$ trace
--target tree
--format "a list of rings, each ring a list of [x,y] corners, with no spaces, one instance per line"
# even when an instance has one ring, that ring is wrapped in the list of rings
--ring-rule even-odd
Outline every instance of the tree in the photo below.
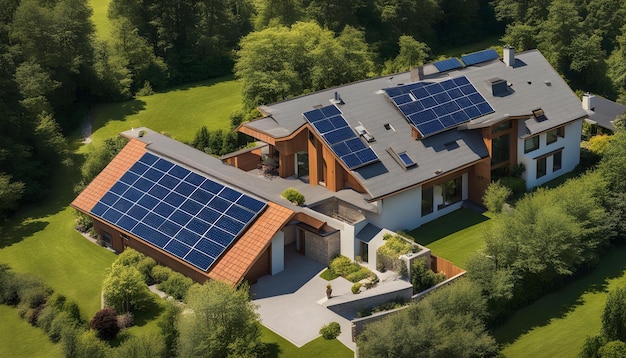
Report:
[[[116,336],[119,331],[119,328],[117,322],[117,313],[114,309],[110,308],[103,308],[96,313],[90,322],[90,327],[96,331],[98,337],[102,340],[108,341],[112,340]]]
[[[621,358],[626,356],[626,343],[617,339],[616,341],[611,341],[607,343],[598,350],[600,357],[605,358]]]
[[[513,46],[517,51],[523,51],[535,48],[537,47],[537,31],[535,26],[528,25],[520,22],[515,23],[511,24],[506,27],[505,35],[501,38],[501,42],[507,45]]]
[[[609,292],[602,317],[602,332],[609,342],[610,341],[618,340],[625,341],[626,339],[626,287],[621,287],[617,289]]]
[[[493,213],[500,213],[508,197],[512,194],[511,190],[503,185],[498,181],[491,183],[488,187],[483,197],[483,202],[488,210]]]
[[[116,309],[119,312],[124,313],[142,309],[151,299],[151,294],[145,282],[143,276],[135,267],[122,265],[113,263],[108,275],[103,282],[103,293],[105,304]]]
[[[12,181],[12,177],[0,172],[0,220],[4,219],[9,212],[17,208],[24,192],[24,183]]]
[[[128,140],[120,136],[117,137],[105,139],[103,144],[99,146],[93,146],[91,147],[81,168],[81,172],[82,176],[81,181],[74,190],[77,193],[83,190],[111,161],[120,151],[127,144]]]
[[[164,342],[167,356],[172,357],[176,357],[177,347],[177,343],[179,335],[178,328],[178,318],[182,308],[174,302],[167,300],[165,309],[161,319],[158,323]]]
[[[410,36],[403,35],[399,38],[398,43],[400,49],[399,53],[392,62],[391,68],[386,69],[386,72],[392,73],[408,71],[423,64],[429,56],[430,52],[430,49],[427,44],[417,41]]]
[[[154,358],[163,357],[167,357],[165,347],[165,343],[162,336],[156,333],[149,333],[131,337],[124,341],[117,349],[113,350],[113,357],[126,358],[139,358],[150,357]]]
[[[598,166],[598,169],[608,186],[615,193],[626,193],[626,131],[622,130],[617,130],[605,150],[602,158]]]
[[[260,329],[257,315],[248,295],[247,288],[235,289],[223,282],[211,280],[202,285],[193,286],[187,296],[187,305],[189,312],[181,316],[178,325],[179,332],[178,351],[178,356],[185,357],[197,356],[210,357],[243,356],[257,356],[263,354],[264,347],[260,340]]]
[[[539,35],[541,49],[546,57],[553,66],[560,70],[565,69],[565,60],[567,57],[567,47],[571,44],[573,39],[580,33],[582,20],[578,13],[578,9],[574,3],[568,0],[553,0],[548,9],[548,18],[540,24],[540,30]]]

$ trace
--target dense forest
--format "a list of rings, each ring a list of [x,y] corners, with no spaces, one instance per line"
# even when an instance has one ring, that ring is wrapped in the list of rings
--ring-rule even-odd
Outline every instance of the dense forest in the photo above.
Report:
[[[243,81],[244,113],[237,118],[245,118],[258,105],[360,79],[406,70],[434,58],[437,53],[496,34],[502,35],[502,41],[522,50],[537,47],[576,89],[592,91],[626,103],[626,3],[621,0],[350,0],[112,0],[107,11],[113,33],[105,40],[95,34],[91,9],[86,0],[0,0],[0,217],[5,216],[24,202],[36,202],[44,197],[50,172],[70,162],[65,136],[76,130],[91,104],[108,101],[122,101],[153,90],[233,73]]]

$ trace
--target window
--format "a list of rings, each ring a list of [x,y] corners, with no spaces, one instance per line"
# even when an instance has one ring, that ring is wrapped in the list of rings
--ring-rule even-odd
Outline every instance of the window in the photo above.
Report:
[[[426,188],[422,187],[422,196],[421,215],[422,217],[433,212],[433,187]]]
[[[556,152],[553,156],[553,167],[552,171],[555,172],[561,169],[562,167],[562,151],[558,151],[560,152]]]
[[[556,129],[554,129],[547,132],[546,136],[546,140],[547,144],[551,144],[557,141],[558,137],[558,128]]]
[[[546,175],[546,157],[541,158],[537,159],[537,169],[536,178],[538,179]]]
[[[525,140],[524,145],[524,153],[528,153],[533,151],[539,148],[539,136],[535,136]]]
[[[443,192],[444,206],[452,204],[462,200],[462,178],[461,177],[454,179],[447,182],[443,185]]]
[[[506,130],[511,128],[512,126],[512,122],[510,121],[506,121],[506,122],[499,124],[492,128],[492,134],[498,133],[498,132]]]
[[[104,243],[107,247],[111,247],[112,245],[112,237],[110,233],[105,231],[102,231],[102,239]]]
[[[564,138],[565,134],[564,129],[566,128],[562,127],[558,127],[560,128],[557,128],[557,135],[562,138]]]
[[[492,139],[492,156],[491,163],[494,164],[505,162],[510,160],[510,145],[509,134],[506,134]]]

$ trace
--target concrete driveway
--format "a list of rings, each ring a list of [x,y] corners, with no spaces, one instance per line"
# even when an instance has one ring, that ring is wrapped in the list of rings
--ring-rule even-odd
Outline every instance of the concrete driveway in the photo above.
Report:
[[[262,324],[291,342],[299,348],[319,336],[319,331],[322,326],[331,322],[338,322],[341,326],[341,335],[337,338],[345,345],[355,351],[356,345],[351,338],[351,322],[321,305],[326,301],[326,289],[327,281],[319,277],[325,266],[299,254],[287,246],[285,250],[285,270],[273,276],[265,276],[259,279],[250,289],[253,301],[258,306],[257,311],[260,315]],[[353,284],[341,277],[331,281],[333,296],[352,295],[350,289]]]

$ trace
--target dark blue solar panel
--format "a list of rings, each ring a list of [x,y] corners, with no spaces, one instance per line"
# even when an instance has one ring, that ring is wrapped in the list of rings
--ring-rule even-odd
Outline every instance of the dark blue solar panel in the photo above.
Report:
[[[144,175],[142,174],[150,168],[148,166],[142,163],[138,162],[136,162],[130,169],[130,171],[138,175]]]
[[[488,61],[493,60],[499,58],[499,54],[493,49],[490,49],[477,52],[462,56],[461,59],[468,66]]]
[[[192,184],[197,187],[198,186],[204,182],[205,178],[198,174],[191,172],[185,179],[185,181],[190,182],[188,183]]]
[[[163,159],[160,159],[152,166],[164,172],[166,172],[171,169],[174,165],[174,164],[168,161]]]
[[[334,152],[340,157],[351,153],[352,152],[345,142],[341,142],[336,144],[331,147]]]
[[[190,221],[192,217],[188,214],[187,214],[182,211],[178,210],[174,212],[173,212],[170,217],[169,219],[182,226],[184,226]]]
[[[155,230],[148,228],[149,232],[147,237],[146,240],[158,247],[163,248],[164,248],[167,243],[171,241],[171,238]]]
[[[444,126],[446,128],[454,126],[457,124],[453,117],[450,115],[446,115],[444,116],[439,118],[439,119]]]
[[[422,87],[412,90],[411,92],[416,99],[418,99],[426,97],[430,95],[428,91],[423,87]]]
[[[441,86],[446,90],[451,90],[457,87],[456,86],[456,85],[452,79],[448,80],[446,80],[440,83]]]
[[[190,171],[180,166],[176,165],[171,169],[170,168],[169,174],[173,175],[173,176],[178,178],[181,179],[185,178],[186,176],[190,174]]]
[[[433,121],[422,123],[417,125],[418,130],[425,136],[432,134],[433,134],[444,129],[444,127],[439,120],[433,120]]]
[[[170,175],[166,174],[159,180],[159,184],[160,184],[169,189],[172,189],[181,181],[178,179]]]
[[[451,115],[454,120],[457,124],[463,123],[469,120],[469,118],[465,112],[463,111],[460,111],[456,112]]]
[[[110,192],[109,192],[102,197],[101,202],[110,206],[112,206],[119,198],[119,196]]]
[[[177,207],[185,201],[185,197],[182,196],[174,192],[170,192],[163,200],[165,202],[175,207]]]
[[[449,95],[445,92],[440,93],[436,94],[433,96],[437,103],[442,104],[450,101],[451,99]]]
[[[249,221],[253,219],[254,215],[253,213],[236,205],[232,205],[227,211],[226,214],[231,217],[236,219],[244,223],[248,223]]]
[[[463,66],[457,58],[452,58],[444,60],[438,61],[432,64],[436,67],[439,72],[443,72],[458,68],[460,68]]]
[[[438,118],[442,117],[448,114],[449,113],[446,108],[445,105],[439,105],[435,107],[434,106],[433,110],[437,117]]]
[[[204,206],[192,200],[186,200],[180,207],[180,209],[190,214],[191,215],[196,215],[202,208]]]
[[[92,213],[97,216],[102,216],[104,213],[108,208],[108,206],[100,202],[99,202],[91,209],[91,213]]]
[[[149,213],[143,218],[142,222],[152,228],[156,228],[160,226],[163,223],[165,219],[154,213]]]
[[[128,200],[124,198],[120,198],[113,206],[114,208],[123,213],[126,213],[130,208],[134,204]]]
[[[456,98],[455,102],[459,107],[460,108],[464,108],[472,105],[472,102],[466,97]]]
[[[346,165],[350,168],[358,167],[361,163],[361,162],[355,154],[350,154],[342,157],[341,158]]]
[[[211,240],[225,247],[227,247],[234,239],[234,235],[227,232],[214,226],[210,229],[209,230],[205,236],[209,238]]]
[[[377,156],[371,148],[367,148],[363,150],[355,153],[359,160],[363,163],[368,163],[378,159]]]
[[[474,106],[469,106],[464,109],[469,118],[472,118],[480,116],[480,111]]]
[[[216,226],[224,230],[233,234],[233,235],[237,235],[243,228],[244,224],[237,221],[227,216],[223,216],[216,222]]]
[[[321,108],[322,113],[326,116],[324,117],[330,117],[341,114],[340,110],[335,106],[333,105],[329,106],[328,106]]]
[[[432,97],[427,97],[419,99],[418,100],[417,102],[425,109],[427,109],[437,105],[438,104],[436,100]]]
[[[344,142],[348,147],[351,151],[351,152],[355,152],[366,148],[366,145],[358,138],[354,138]]]
[[[237,205],[238,204],[243,207],[256,213],[260,211],[264,208],[266,204],[258,200],[246,195],[241,196],[237,201]]]
[[[107,210],[102,217],[106,220],[112,223],[116,223],[122,215],[123,214],[114,209],[111,208]]]
[[[398,105],[403,105],[401,104],[407,103],[413,101],[413,100],[409,94],[404,94],[393,98],[394,102]]]
[[[131,202],[136,203],[144,194],[143,192],[137,189],[131,187],[131,188],[128,189],[124,195],[124,197],[131,201]]]
[[[144,208],[151,209],[155,207],[159,202],[159,200],[149,195],[144,195],[138,202],[138,204],[144,207]]]
[[[200,235],[185,229],[182,229],[175,237],[176,239],[192,247],[200,240]]]
[[[129,232],[130,232],[133,227],[138,223],[138,221],[126,215],[125,215],[121,217],[117,223],[118,226]]]
[[[327,142],[331,145],[345,140],[350,139],[356,136],[352,129],[348,127],[344,127],[327,133],[323,136]]]
[[[415,113],[424,109],[424,108],[418,101],[414,101],[406,104],[400,107],[400,109],[406,117],[407,116],[411,114]]]
[[[410,157],[407,153],[403,152],[405,153],[400,153],[399,156],[402,161],[404,164],[404,165],[408,167],[414,165],[415,163]]]
[[[323,119],[313,123],[313,125],[317,131],[321,134],[323,134],[331,131],[335,129],[335,128],[332,124],[328,119]]]
[[[128,215],[137,220],[142,220],[144,216],[148,213],[148,210],[138,205],[134,205],[127,213]]]
[[[120,182],[122,182],[131,185],[129,184],[133,184],[139,177],[138,175],[128,171],[120,178]]]
[[[155,182],[158,182],[164,174],[165,173],[160,172],[160,171],[153,168],[150,168],[144,173],[143,177]]]
[[[459,87],[459,88],[465,95],[469,95],[473,93],[475,93],[475,89],[471,84],[467,84],[465,85]]]
[[[475,105],[485,101],[483,97],[478,93],[477,92],[468,96],[470,100]]]
[[[198,217],[202,219],[207,222],[212,223],[216,222],[221,215],[221,213],[213,209],[206,207],[202,209],[198,215]]]
[[[171,253],[180,258],[184,258],[191,249],[190,247],[177,240],[172,240],[163,248],[167,251]]]
[[[225,187],[219,195],[220,197],[228,200],[232,202],[234,202],[243,194],[228,187]]]
[[[386,88],[385,91],[390,98],[396,97],[406,93],[403,85],[402,87],[394,87]]]
[[[158,228],[158,230],[170,237],[172,237],[178,233],[182,228],[183,227],[171,221],[168,220],[162,223]]]
[[[444,91],[444,88],[438,83],[434,83],[430,85],[424,87],[430,95],[434,95],[440,93]]]
[[[411,116],[409,116],[409,118],[414,125],[415,125],[426,122],[431,121],[437,118],[437,116],[433,110],[432,109],[428,109],[417,113]]]
[[[303,113],[304,116],[309,122],[313,123],[317,121],[327,117],[321,110],[317,109]]]
[[[202,189],[198,188],[195,192],[191,194],[190,198],[191,198],[203,204],[205,204],[215,195]]]
[[[339,115],[338,116],[334,116],[329,118],[328,119],[335,129],[336,128],[346,127],[350,126],[348,124],[343,117],[344,116]]]
[[[196,218],[194,218],[188,223],[187,227],[192,231],[196,233],[201,235],[205,233],[210,227],[211,225],[203,221]]]
[[[493,108],[486,102],[482,102],[482,103],[477,104],[477,106],[481,114],[481,115],[488,114],[494,112]]]
[[[185,260],[189,262],[200,269],[205,271],[211,266],[214,261],[214,259],[209,256],[204,254],[197,250],[191,250],[185,258]]]
[[[161,186],[157,184],[156,183],[148,192],[148,193],[158,199],[162,199],[170,193],[170,190]]]
[[[143,192],[148,192],[153,185],[154,185],[154,183],[144,178],[139,178],[135,183],[133,186]]]
[[[164,202],[160,202],[153,210],[154,212],[166,218],[172,213],[177,209],[172,206]]]
[[[452,88],[454,89],[447,90],[446,94],[447,93],[452,99],[455,99],[463,96],[463,95],[462,91],[458,88]]]
[[[208,203],[208,206],[216,210],[217,211],[222,213],[226,211],[231,204],[232,203],[228,201],[216,196]]]
[[[218,258],[224,250],[224,248],[216,243],[205,239],[202,239],[196,244],[195,249],[201,252],[214,258]]]
[[[179,184],[174,190],[181,195],[187,197],[196,189],[196,187],[192,185],[185,182],[180,182]]]
[[[139,160],[139,162],[143,163],[150,166],[151,165],[156,162],[159,158],[156,156],[150,153],[145,153]]]
[[[202,183],[200,187],[214,194],[218,194],[224,187],[224,186],[211,180],[207,179],[204,183]]]
[[[457,86],[461,86],[470,83],[468,79],[464,76],[459,76],[461,77],[457,77],[453,79],[452,79]]]

